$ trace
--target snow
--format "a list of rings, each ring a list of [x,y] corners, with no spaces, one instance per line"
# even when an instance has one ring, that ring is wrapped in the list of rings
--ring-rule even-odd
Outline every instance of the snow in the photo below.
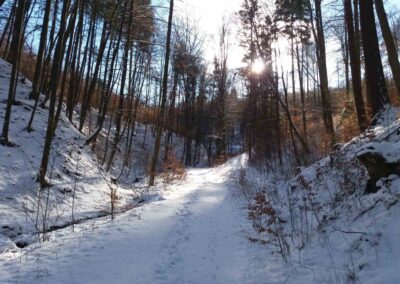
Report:
[[[79,132],[62,113],[52,146],[48,174],[53,187],[40,191],[35,180],[39,169],[46,130],[48,112],[46,108],[38,107],[33,123],[34,132],[28,133],[26,129],[34,102],[28,99],[32,87],[30,82],[21,75],[18,80],[16,98],[20,105],[13,105],[10,128],[10,139],[19,147],[8,147],[0,146],[0,253],[4,251],[15,250],[17,242],[22,246],[36,242],[40,231],[66,226],[71,223],[110,214],[110,181],[113,173],[120,174],[117,166],[113,168],[111,174],[104,173],[96,155],[85,143],[85,134]],[[117,187],[118,202],[116,208],[116,212],[123,212],[153,198],[157,198],[158,192],[147,193],[144,177],[145,165],[153,148],[143,145],[144,131],[144,125],[137,125],[134,140],[134,149],[135,163],[124,173],[122,181]],[[0,59],[0,125],[3,123],[11,69],[10,64]],[[154,142],[150,134],[146,139],[150,145]],[[117,157],[118,164],[123,161]],[[141,182],[134,182],[138,177]]]
[[[246,236],[246,205],[242,200],[233,198],[230,193],[235,187],[230,177],[237,167],[242,166],[244,157],[233,160],[221,167],[212,169],[193,169],[188,172],[186,181],[175,181],[172,185],[160,184],[150,191],[145,185],[145,180],[136,184],[129,183],[129,175],[125,177],[124,183],[118,185],[118,214],[115,221],[110,221],[110,216],[98,217],[109,213],[110,189],[107,182],[112,176],[104,173],[94,153],[85,144],[85,135],[78,132],[65,116],[61,117],[53,145],[50,170],[52,187],[40,192],[35,180],[40,161],[47,121],[47,110],[39,107],[33,125],[35,132],[27,133],[25,129],[33,103],[28,97],[31,89],[31,82],[19,79],[16,99],[23,104],[13,106],[10,139],[20,147],[11,148],[1,146],[0,175],[0,283],[133,283],[184,283],[221,282],[252,283],[255,277],[266,278],[265,264],[261,261],[263,250],[247,241]],[[10,65],[1,59],[0,64],[0,97],[3,103],[7,96]],[[139,127],[135,138],[136,158],[146,161],[146,153],[151,152],[151,148],[141,149],[143,127]],[[144,164],[136,164],[128,172],[139,173]],[[60,227],[44,235],[37,232]],[[4,117],[4,108],[0,107],[0,117]],[[111,171],[118,174],[118,164]],[[77,221],[77,225],[69,226],[72,221]],[[48,197],[49,210],[45,210]],[[74,217],[71,208],[74,201]],[[149,136],[149,145],[153,142]]]
[[[10,137],[19,147],[0,147],[0,283],[238,283],[400,283],[398,271],[400,264],[400,173],[378,180],[380,190],[375,194],[363,194],[369,174],[356,157],[366,151],[375,151],[394,163],[400,160],[399,108],[389,107],[377,125],[338,149],[329,156],[309,166],[298,169],[298,174],[292,178],[288,173],[292,170],[281,171],[268,165],[263,169],[248,166],[246,155],[237,156],[218,168],[189,168],[185,179],[164,184],[160,177],[155,188],[146,187],[144,178],[136,184],[133,179],[142,177],[151,147],[143,147],[143,126],[137,126],[134,144],[136,161],[126,172],[117,187],[118,199],[116,220],[110,221],[110,195],[109,181],[113,175],[104,173],[95,154],[85,145],[85,137],[62,115],[53,145],[50,171],[52,187],[39,192],[35,179],[40,161],[48,110],[39,108],[34,123],[35,132],[27,133],[25,129],[33,102],[27,99],[32,85],[26,80],[19,80],[17,98],[22,104],[13,106]],[[289,244],[285,262],[272,234],[257,233],[252,226],[248,210],[258,194],[263,194],[276,213],[273,223],[281,232],[280,238]],[[4,117],[4,101],[7,95],[10,65],[0,59],[0,118]],[[117,159],[111,174],[117,174],[121,159]],[[268,241],[266,245],[249,241],[257,239]],[[266,216],[261,216],[261,224],[267,224]],[[46,234],[39,234],[43,229],[51,231]],[[178,137],[175,145],[181,144]],[[149,135],[149,143],[154,142]],[[74,220],[77,224],[70,226]]]
[[[252,243],[247,240],[252,231],[247,219],[246,204],[237,186],[235,175],[240,169],[247,169],[246,156],[242,155],[217,168],[207,169],[190,169],[185,180],[167,186],[159,199],[122,214],[113,221],[102,218],[53,232],[47,242],[34,244],[26,248],[10,251],[0,256],[3,271],[0,275],[0,283],[183,283],[346,283],[354,269],[359,283],[399,283],[397,272],[400,256],[398,235],[400,231],[399,206],[390,205],[395,200],[389,200],[387,192],[383,191],[373,198],[367,195],[362,202],[369,206],[373,200],[382,200],[373,210],[358,218],[356,223],[349,227],[345,220],[359,216],[361,209],[354,210],[353,215],[339,216],[331,227],[326,226],[326,232],[314,232],[311,243],[291,255],[288,263],[284,263],[273,247]],[[391,190],[400,193],[400,179],[392,176],[395,180]],[[309,168],[305,168],[309,178],[315,173]],[[341,206],[342,210],[349,214],[351,209]],[[363,233],[346,233],[337,230],[346,230]],[[258,181],[263,178],[258,174]]]
[[[229,177],[232,170],[245,162],[242,156],[221,167],[210,169],[193,169],[189,171],[187,181],[169,187],[162,199],[119,216],[114,222],[103,220],[76,226],[73,233],[70,228],[54,232],[49,242],[33,245],[26,249],[1,255],[7,273],[0,273],[0,282],[15,281],[19,283],[194,283],[261,283],[269,276],[263,262],[259,261],[264,254],[263,249],[246,241],[246,228],[241,227],[247,223],[243,202],[232,197],[232,182]],[[262,282],[253,282],[258,278]]]
[[[369,129],[327,157],[307,167],[300,168],[297,176],[288,179],[278,171],[249,167],[242,170],[240,187],[252,204],[254,197],[263,190],[265,196],[277,213],[278,218],[283,221],[276,225],[282,229],[282,237],[290,248],[287,257],[288,273],[295,276],[289,278],[285,283],[400,283],[400,275],[396,272],[400,266],[400,219],[400,175],[393,175],[380,179],[377,184],[380,189],[376,194],[365,194],[365,189],[369,174],[356,157],[366,151],[380,153],[389,163],[398,163],[400,159],[400,139],[398,109],[392,107],[387,109],[385,115],[376,126]],[[280,255],[280,252],[270,234],[253,232],[252,238],[271,241],[268,247]],[[268,219],[264,217],[263,222]]]
[[[395,163],[399,161],[400,161],[400,143],[396,143],[384,141],[378,144],[374,143],[369,143],[364,146],[358,153],[358,155],[361,155],[367,152],[372,153],[378,153],[389,163]]]

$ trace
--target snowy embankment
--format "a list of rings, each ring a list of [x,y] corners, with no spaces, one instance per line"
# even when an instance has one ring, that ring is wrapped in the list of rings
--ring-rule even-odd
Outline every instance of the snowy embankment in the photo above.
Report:
[[[282,262],[286,260],[289,275],[286,283],[400,283],[400,276],[398,272],[400,264],[400,122],[397,117],[398,109],[389,108],[380,123],[345,145],[337,145],[338,149],[329,156],[308,167],[299,169],[299,174],[291,180],[282,179],[280,174],[273,172],[269,169],[263,171],[253,168],[243,169],[239,175],[239,183],[245,196],[250,200],[250,214],[255,229],[250,239],[256,242],[265,244],[277,255],[281,256]],[[373,180],[359,157],[367,153],[374,157],[381,157],[370,166],[378,175],[379,179]],[[369,182],[379,191],[375,193],[366,193],[370,187]],[[384,160],[389,165],[382,165]]]
[[[38,107],[33,123],[33,132],[27,133],[26,128],[30,117],[34,102],[28,99],[31,89],[31,83],[20,75],[18,82],[16,98],[18,103],[13,106],[10,128],[10,138],[18,147],[5,147],[0,145],[0,253],[18,250],[17,246],[24,246],[36,241],[38,237],[37,233],[65,226],[71,223],[109,214],[110,210],[110,176],[104,173],[94,153],[85,145],[85,136],[72,125],[65,116],[61,116],[52,147],[48,173],[53,187],[39,191],[36,179],[40,164],[48,116],[48,110]],[[135,165],[136,168],[130,169],[131,174],[131,184],[119,185],[117,189],[118,200],[117,211],[123,211],[132,208],[142,201],[143,186],[132,184],[136,179],[134,174],[142,174],[139,170],[144,165]],[[3,124],[10,77],[10,65],[0,58],[0,124]],[[134,142],[138,155],[142,155],[141,160],[146,162],[148,150],[142,147],[143,127],[139,125]],[[153,138],[148,138],[151,144]]]

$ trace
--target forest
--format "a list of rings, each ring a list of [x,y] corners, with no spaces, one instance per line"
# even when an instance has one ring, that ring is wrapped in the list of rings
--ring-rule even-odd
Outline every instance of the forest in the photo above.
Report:
[[[398,283],[399,248],[400,182],[400,4],[393,0],[242,0],[214,2],[187,0],[0,0],[0,265],[0,282],[21,283],[231,283]],[[196,13],[196,6],[222,12],[206,26]],[[94,259],[73,261],[86,253]],[[103,257],[116,261],[109,268]],[[73,264],[61,265],[63,258]]]

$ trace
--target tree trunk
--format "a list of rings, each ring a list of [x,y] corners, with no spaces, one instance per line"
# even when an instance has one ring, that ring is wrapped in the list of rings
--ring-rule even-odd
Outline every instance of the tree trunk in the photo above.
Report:
[[[375,116],[379,114],[389,102],[389,98],[386,85],[380,53],[373,6],[373,0],[363,0],[359,2],[360,8],[360,13],[362,40],[364,53],[366,73],[366,84],[371,96],[372,115]]]
[[[13,37],[12,35],[11,41],[10,50],[7,55],[7,61],[12,64],[17,63],[19,58],[18,54],[19,50],[19,46],[22,40],[23,40],[23,36],[24,22],[25,12],[28,7],[29,10],[30,1],[22,1],[18,0],[18,6],[17,8],[13,26],[12,31]]]
[[[359,130],[364,131],[368,125],[364,102],[362,94],[361,68],[360,56],[359,49],[357,49],[356,32],[354,28],[353,15],[352,9],[351,0],[344,0],[345,20],[347,28],[348,38],[348,46],[350,58],[351,70],[353,85],[353,91],[358,120]]]
[[[375,0],[375,6],[379,21],[382,32],[386,47],[390,66],[392,71],[393,77],[396,87],[398,96],[400,97],[400,64],[394,40],[390,27],[388,20],[382,0]]]
[[[104,53],[110,33],[106,31],[108,27],[108,22],[104,19],[102,34],[95,67],[93,76],[92,77],[88,91],[85,97],[83,98],[82,103],[82,108],[80,120],[79,130],[81,131],[84,125],[85,120],[87,113],[91,106],[91,101],[97,84],[100,68],[103,58]]]
[[[43,149],[43,153],[37,181],[38,180],[42,188],[49,186],[49,184],[46,179],[46,175],[49,159],[52,141],[55,127],[54,123],[55,119],[55,111],[57,95],[57,90],[60,72],[63,59],[63,54],[64,46],[65,42],[64,37],[66,26],[67,15],[69,10],[69,0],[64,0],[58,35],[58,39],[51,70],[50,87],[50,104],[48,118],[48,122],[45,140],[45,144]]]
[[[81,48],[83,38],[82,33],[83,33],[84,11],[84,1],[80,1],[78,6],[79,12],[78,23],[76,28],[74,44],[74,52],[71,65],[71,71],[72,73],[70,79],[68,91],[67,101],[66,114],[70,122],[72,122],[74,108],[75,108],[76,97],[78,97],[79,79],[79,64],[80,60]]]
[[[320,80],[321,100],[322,98],[323,116],[324,124],[328,135],[330,136],[331,144],[335,144],[335,136],[333,120],[331,105],[331,101],[329,87],[328,75],[326,61],[326,50],[325,43],[324,30],[322,18],[321,0],[315,0],[315,8],[316,16],[315,20],[316,24],[316,31],[314,31],[314,36],[316,41],[317,49],[317,58],[319,70]]]
[[[118,56],[118,52],[121,41],[123,29],[124,21],[124,16],[121,21],[117,39],[116,41],[116,45],[113,50],[111,61],[109,64],[110,68],[108,72],[107,86],[105,87],[101,106],[100,107],[101,111],[99,111],[99,115],[97,123],[97,127],[96,129],[86,141],[86,144],[95,143],[103,127],[104,122],[107,111],[107,107],[112,93],[112,87],[115,82],[113,78],[115,72],[114,72],[116,61]],[[109,58],[109,55],[112,49],[112,41],[110,44],[107,58]],[[107,75],[107,71],[103,77],[106,78]],[[109,62],[109,60],[106,61]]]
[[[301,55],[300,53],[299,46],[298,42],[296,45],[297,61],[298,71],[298,75],[301,99],[302,117],[303,131],[304,135],[304,139],[307,140],[307,128],[306,109],[305,94],[303,77],[304,73],[304,69],[303,65],[304,59],[304,46],[302,45]]]
[[[349,99],[350,95],[350,76],[349,59],[350,55],[349,54],[349,47],[348,49],[349,43],[349,39],[347,31],[347,28],[345,28],[345,39],[343,43],[343,56],[345,68],[345,73],[346,91],[346,98]]]
[[[154,186],[155,182],[155,176],[156,166],[158,158],[160,147],[161,141],[161,137],[163,128],[161,125],[164,118],[165,107],[166,103],[168,89],[168,76],[170,56],[170,52],[171,52],[170,48],[171,42],[172,26],[174,7],[174,0],[170,0],[170,4],[168,24],[165,57],[164,71],[163,76],[162,95],[159,115],[157,117],[157,121],[156,125],[158,125],[157,130],[155,141],[154,153],[151,162],[149,175],[149,186]]]
[[[292,118],[292,116],[288,107],[288,93],[287,88],[284,77],[283,72],[281,77],[282,81],[282,85],[284,93],[285,102],[283,102],[283,101],[276,86],[274,91],[275,95],[286,114],[289,125],[290,134],[292,139],[293,147],[294,152],[297,163],[299,166],[301,163],[298,153],[296,144],[294,139],[295,137],[296,136],[300,142],[305,153],[307,154],[311,153],[307,142],[301,135],[294,122]]]
[[[54,126],[53,135],[54,135],[61,113],[65,95],[66,90],[67,78],[68,74],[72,73],[70,71],[72,52],[74,36],[76,21],[78,13],[78,9],[80,5],[79,2],[83,0],[76,0],[75,4],[71,12],[71,15],[69,20],[68,27],[65,34],[64,44],[62,53],[65,54],[66,59],[65,60],[63,74],[61,82],[61,91],[58,97],[58,102],[54,122]],[[66,52],[65,51],[66,45],[68,48]],[[68,40],[68,45],[66,44]],[[60,72],[61,74],[61,67]]]
[[[293,95],[292,93],[293,99],[293,103],[295,107],[296,105],[296,89],[295,70],[295,52],[294,41],[294,37],[293,32],[294,34],[293,27],[293,22],[292,20],[291,27],[292,31],[291,40],[291,48],[290,46],[291,52],[291,71],[292,85],[292,89]]]
[[[11,61],[13,65],[12,66],[11,76],[10,80],[8,97],[2,132],[0,136],[0,144],[8,146],[12,146],[14,144],[9,142],[9,127],[11,116],[11,112],[13,103],[14,103],[17,85],[20,58],[23,45],[23,27],[25,7],[26,0],[19,0],[15,18],[13,30],[14,30],[12,42],[12,46],[13,52],[9,54],[12,55]]]
[[[131,36],[132,22],[133,0],[129,0],[129,18],[128,25],[127,36],[124,48],[124,52],[122,62],[122,71],[121,84],[120,88],[118,109],[116,115],[116,128],[114,138],[112,143],[111,152],[107,164],[107,171],[109,171],[112,165],[113,160],[119,143],[122,136],[121,133],[121,125],[124,109],[124,96],[125,84],[127,76],[128,70],[128,63],[129,51],[131,47]]]
[[[58,15],[59,5],[59,1],[61,0],[55,0],[53,6],[55,7],[53,8],[52,21],[51,19],[52,25],[50,30],[49,39],[49,44],[50,42],[47,52],[47,57],[44,63],[42,73],[42,85],[40,86],[40,90],[44,92],[45,92],[46,97],[44,101],[41,105],[43,108],[45,104],[48,101],[50,92],[48,88],[49,82],[49,77],[52,75],[48,75],[49,71],[51,67],[51,60],[53,53],[54,47],[56,43],[55,40],[56,28]]]
[[[11,7],[11,12],[4,27],[2,35],[0,39],[0,47],[3,46],[3,42],[6,37],[6,35],[9,30],[9,29],[13,22],[16,8],[17,2],[17,0],[14,0],[13,4]],[[4,51],[4,54],[6,54],[6,48]]]
[[[176,99],[178,84],[179,75],[177,70],[174,70],[173,83],[172,91],[171,95],[170,102],[168,117],[168,125],[169,125],[166,143],[164,156],[164,160],[167,160],[170,149],[170,145],[172,138],[174,125],[175,107]]]
[[[81,109],[79,127],[78,126],[79,131],[82,131],[84,124],[84,120],[86,116],[89,106],[90,102],[87,102],[89,90],[92,81],[95,80],[93,77],[91,79],[91,74],[93,66],[92,67],[95,42],[97,28],[96,23],[97,18],[97,14],[93,13],[91,17],[88,39],[89,46],[88,47],[88,65],[86,73],[85,86],[81,103]],[[103,40],[103,33],[101,40]],[[103,32],[105,31],[103,28]],[[82,75],[83,77],[83,72]]]
[[[42,74],[43,64],[43,60],[47,43],[48,24],[50,16],[51,8],[51,0],[46,0],[45,12],[42,24],[42,29],[40,39],[39,49],[38,51],[35,69],[34,78],[32,86],[32,92],[29,98],[33,98],[35,101],[34,107],[32,110],[31,116],[27,126],[27,130],[28,132],[32,131],[32,124],[39,100],[40,94],[40,90]]]

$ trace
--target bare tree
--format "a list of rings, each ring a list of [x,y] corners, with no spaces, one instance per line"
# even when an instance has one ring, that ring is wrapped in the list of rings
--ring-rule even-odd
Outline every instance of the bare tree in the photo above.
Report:
[[[155,140],[154,152],[151,161],[149,172],[149,186],[154,186],[155,182],[156,166],[158,159],[160,148],[161,142],[161,138],[163,130],[162,124],[163,122],[166,104],[168,89],[168,81],[169,67],[171,48],[170,49],[171,44],[172,24],[173,20],[174,6],[174,0],[170,0],[170,4],[168,21],[167,36],[165,54],[165,58],[163,78],[162,87],[162,94],[159,114],[158,115],[156,124],[157,128]]]
[[[393,77],[397,90],[398,96],[400,96],[400,65],[394,39],[393,37],[385,10],[384,5],[382,0],[375,0],[375,6],[379,21],[382,32],[386,47],[390,66],[392,71]]]
[[[59,76],[63,59],[64,54],[63,53],[65,41],[65,34],[67,18],[70,4],[70,0],[64,0],[63,5],[60,23],[60,27],[58,33],[58,39],[56,47],[52,66],[50,82],[50,103],[47,128],[41,163],[38,176],[38,181],[42,188],[49,186],[49,184],[46,179],[46,175],[49,159],[52,141],[54,136],[54,130],[56,129],[55,120],[55,116],[57,95]]]
[[[17,8],[14,22],[12,44],[12,51],[9,55],[9,59],[11,60],[12,66],[8,97],[6,111],[2,131],[0,138],[0,144],[8,146],[12,146],[16,144],[10,142],[9,137],[9,128],[11,116],[12,106],[15,100],[20,60],[22,50],[24,41],[23,29],[24,18],[26,7],[27,1],[23,0],[19,0]]]
[[[350,57],[351,70],[354,96],[358,120],[358,124],[361,131],[365,130],[368,124],[367,120],[365,107],[362,92],[361,70],[360,53],[357,47],[356,31],[354,25],[354,20],[352,7],[351,0],[344,0],[345,21],[347,26],[349,55]]]
[[[322,0],[314,0],[315,8],[315,28],[312,24],[314,37],[316,42],[317,52],[317,57],[320,80],[320,87],[322,103],[323,111],[323,118],[325,127],[327,132],[330,137],[332,143],[336,142],[335,141],[335,133],[334,128],[330,94],[329,87],[328,73],[327,69],[326,56],[326,51],[324,29],[321,4]],[[310,8],[310,11],[312,22],[314,22],[314,18],[313,13]]]
[[[360,13],[362,40],[364,53],[366,73],[366,78],[367,90],[371,99],[372,113],[373,116],[378,115],[389,101],[389,98],[387,90],[380,52],[376,26],[374,13],[373,0],[363,0],[359,2],[360,8]]]

